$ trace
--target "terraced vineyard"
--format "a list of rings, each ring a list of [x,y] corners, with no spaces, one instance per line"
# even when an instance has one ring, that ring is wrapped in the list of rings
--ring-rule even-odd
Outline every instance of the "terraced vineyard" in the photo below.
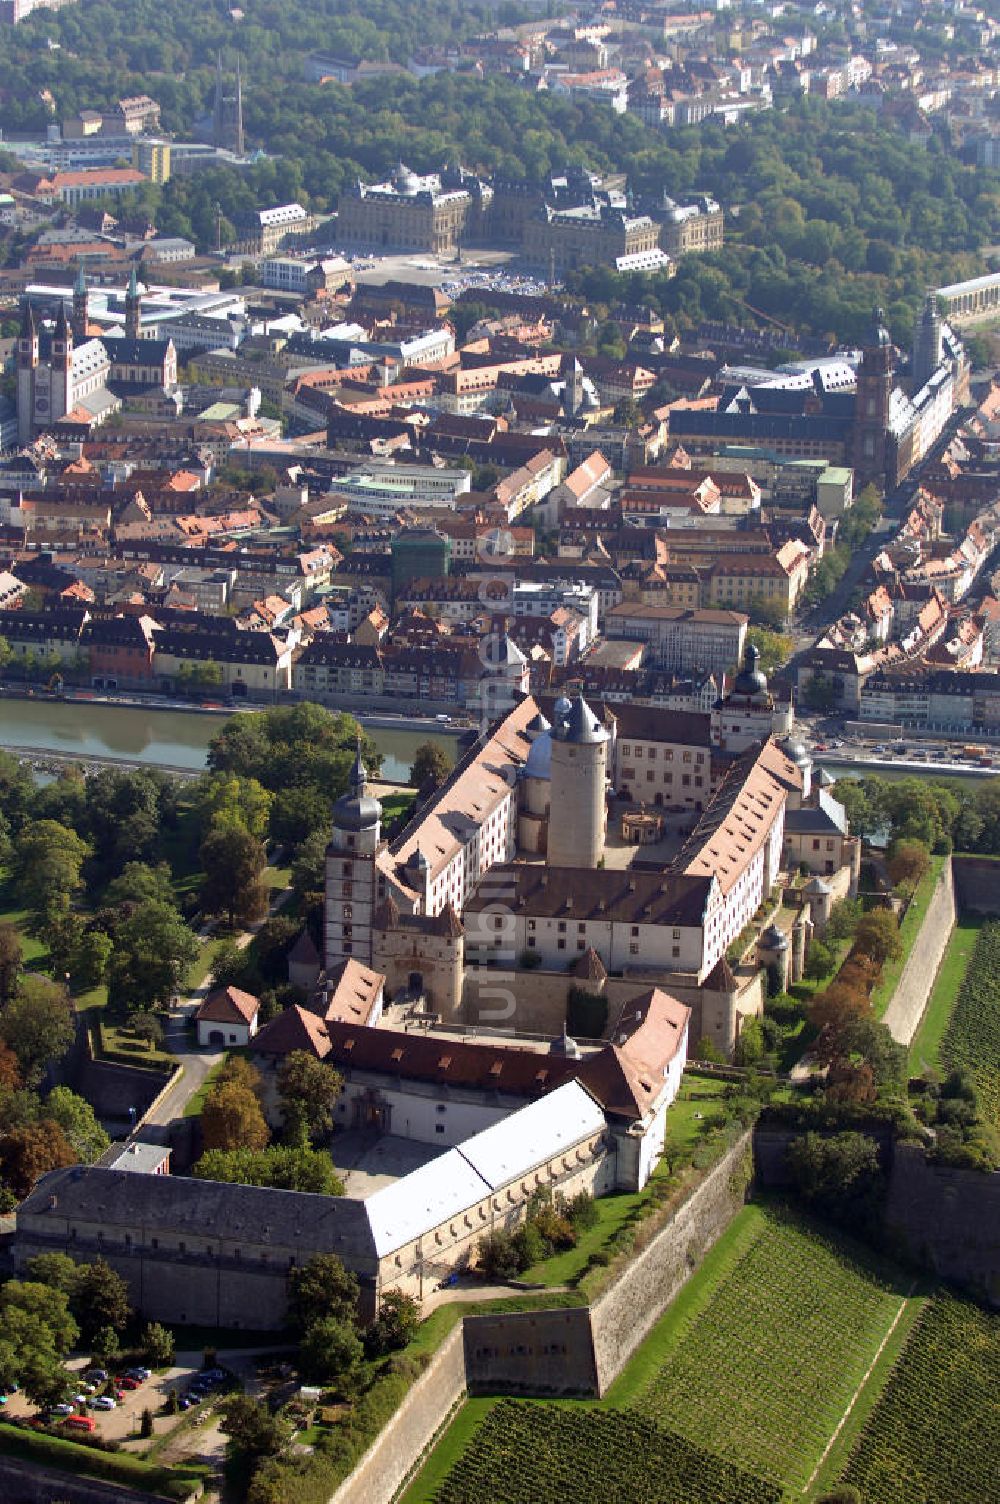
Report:
[[[859,1262],[841,1242],[773,1212],[760,1217],[759,1234],[721,1284],[680,1329],[658,1372],[634,1403],[640,1413],[717,1456],[731,1460],[776,1483],[803,1487],[901,1306],[905,1293],[885,1282],[867,1263]]]
[[[577,1504],[751,1504],[803,1496],[838,1426],[903,1309],[906,1330],[920,1306],[906,1301],[911,1279],[896,1281],[850,1242],[777,1210],[750,1205],[741,1212],[604,1398],[596,1402],[493,1401],[484,1418],[461,1424],[440,1444],[406,1495],[406,1504],[553,1504],[571,1499]],[[894,1349],[888,1348],[885,1360],[865,1382],[864,1395],[873,1403]],[[849,1428],[841,1452],[828,1462],[834,1476],[850,1453]]]
[[[866,1504],[983,1504],[998,1497],[997,1437],[1000,1433],[1000,1317],[970,1303],[942,1295],[928,1304],[860,1437],[842,1479],[858,1488]]]
[[[779,1504],[782,1490],[625,1411],[563,1408],[504,1400],[495,1407],[435,1496],[435,1504],[564,1504],[571,1499],[576,1504]]]
[[[1000,1125],[1000,924],[989,923],[981,930],[950,1021],[940,1047],[940,1061],[946,1069],[965,1067],[974,1077],[983,1100],[985,1113],[994,1124]]]

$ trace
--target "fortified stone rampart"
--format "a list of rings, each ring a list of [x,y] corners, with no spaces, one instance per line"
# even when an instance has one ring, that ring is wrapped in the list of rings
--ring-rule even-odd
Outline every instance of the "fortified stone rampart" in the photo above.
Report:
[[[925,915],[892,997],[883,1016],[883,1021],[899,1044],[909,1045],[918,1028],[956,920],[955,898],[951,858],[946,858]]]
[[[649,1330],[744,1203],[750,1170],[750,1133],[744,1135],[594,1306],[466,1316],[444,1343],[386,1428],[328,1504],[388,1504],[415,1469],[465,1391],[534,1394],[603,1394]]]
[[[351,1474],[332,1495],[329,1504],[386,1504],[394,1498],[465,1392],[466,1382],[462,1324],[458,1323],[439,1348],[424,1371],[413,1385],[386,1428],[365,1453]]]
[[[952,858],[955,893],[960,911],[991,917],[1000,916],[1000,861],[973,855],[957,855]]]
[[[879,1142],[889,1178],[882,1226],[888,1251],[897,1257],[967,1289],[974,1296],[1000,1308],[1000,1172],[990,1174],[935,1165],[918,1145],[893,1142],[890,1128],[880,1125],[865,1131]],[[757,1128],[754,1137],[754,1161],[756,1182],[766,1189],[784,1189],[791,1183],[787,1165],[787,1147],[800,1131],[778,1127]]]
[[[1000,1307],[1000,1172],[989,1174],[934,1165],[917,1145],[899,1144],[895,1149],[885,1214],[885,1230],[890,1243],[906,1260],[930,1269],[936,1276],[960,1284],[994,1307]]]
[[[745,1133],[699,1187],[591,1308],[591,1314],[599,1394],[603,1395],[666,1308],[743,1205],[751,1177],[751,1133]]]
[[[598,1385],[590,1309],[582,1307],[492,1315],[467,1316],[464,1321],[465,1363],[469,1393],[515,1392],[545,1395],[596,1394]]]
[[[10,1457],[0,1456],[0,1496],[5,1504],[71,1504],[163,1504],[162,1496],[140,1491],[105,1480],[87,1477],[45,1467],[32,1461]]]

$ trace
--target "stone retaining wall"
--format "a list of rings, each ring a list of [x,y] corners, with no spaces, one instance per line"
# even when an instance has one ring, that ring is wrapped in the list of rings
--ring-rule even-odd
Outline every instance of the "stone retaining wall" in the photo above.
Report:
[[[596,1394],[598,1388],[590,1310],[586,1306],[519,1313],[467,1316],[464,1320],[465,1362],[469,1393],[527,1393],[539,1395]]]
[[[330,1500],[328,1504],[389,1504],[418,1466],[459,1400],[468,1392],[543,1394],[603,1394],[709,1249],[745,1202],[751,1164],[750,1132],[746,1132],[595,1305],[466,1316],[450,1334],[386,1428]]]
[[[712,1246],[744,1204],[751,1175],[751,1132],[744,1134],[696,1190],[591,1309],[594,1346],[599,1394],[603,1394]]]
[[[389,1504],[414,1469],[467,1389],[462,1326],[460,1321],[438,1349],[427,1368],[414,1384],[387,1426],[363,1456],[353,1471],[331,1497],[329,1504]]]
[[[918,1144],[894,1143],[890,1127],[880,1124],[863,1130],[878,1143],[888,1180],[883,1226],[886,1250],[898,1258],[967,1289],[974,1296],[1000,1308],[1000,1172],[991,1174],[934,1165]],[[787,1163],[788,1146],[801,1130],[770,1126],[756,1129],[753,1139],[756,1182],[768,1189],[783,1190],[791,1184]]]
[[[957,855],[952,858],[954,883],[958,905],[961,911],[992,917],[1000,916],[1000,861],[974,855]]]
[[[908,1260],[932,1271],[936,1276],[958,1283],[995,1307],[1000,1307],[1000,1172],[989,1174],[934,1165],[917,1145],[900,1144],[895,1147],[885,1213],[885,1231],[891,1247]]]
[[[892,997],[882,1019],[898,1043],[908,1046],[917,1031],[956,920],[955,899],[951,857],[944,863],[925,915]]]
[[[161,1496],[121,1486],[112,1482],[48,1468],[24,1459],[0,1456],[0,1498],[7,1504],[73,1504],[164,1504]]]

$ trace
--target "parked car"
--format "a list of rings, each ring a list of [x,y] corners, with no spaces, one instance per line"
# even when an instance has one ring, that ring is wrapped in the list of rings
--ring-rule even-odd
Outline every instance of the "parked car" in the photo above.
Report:
[[[52,1414],[59,1416],[68,1416],[73,1414],[73,1405],[67,1402],[63,1402],[52,1406]]]
[[[111,1396],[95,1396],[89,1402],[91,1408],[95,1410],[106,1411],[110,1411],[117,1408],[117,1403]]]
[[[85,1381],[91,1383],[99,1385],[108,1381],[108,1372],[102,1369],[98,1368],[85,1371],[82,1376]]]
[[[74,1430],[92,1432],[96,1429],[95,1421],[91,1418],[86,1416],[71,1414],[64,1419],[63,1424],[66,1427]]]
[[[128,1369],[124,1372],[123,1377],[133,1379],[141,1382],[150,1378],[152,1372],[149,1368],[139,1366]]]
[[[120,1388],[127,1390],[133,1391],[141,1387],[141,1381],[135,1378],[124,1376],[118,1380]]]

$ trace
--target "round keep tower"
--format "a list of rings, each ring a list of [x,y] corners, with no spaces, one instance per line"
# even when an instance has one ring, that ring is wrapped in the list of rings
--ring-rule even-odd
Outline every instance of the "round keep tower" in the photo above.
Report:
[[[606,831],[606,801],[608,732],[583,698],[579,694],[574,700],[557,702],[551,736],[550,807],[548,837],[548,864],[553,867],[597,868],[604,854]]]

